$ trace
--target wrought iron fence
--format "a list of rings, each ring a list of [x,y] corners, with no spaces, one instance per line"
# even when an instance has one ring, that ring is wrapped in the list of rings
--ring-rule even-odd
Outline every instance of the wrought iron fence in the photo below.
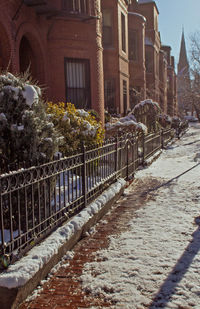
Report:
[[[70,157],[60,158],[52,162],[46,163],[39,166],[33,166],[29,168],[25,168],[5,174],[0,175],[0,254],[3,258],[7,257],[12,262],[21,257],[25,252],[69,218],[81,211],[87,204],[93,200],[110,184],[120,177],[127,179],[132,177],[137,169],[145,160],[151,156],[168,142],[172,135],[172,131],[169,130],[146,136],[129,134],[114,139],[108,140],[101,146],[90,148],[83,147],[81,152]]]

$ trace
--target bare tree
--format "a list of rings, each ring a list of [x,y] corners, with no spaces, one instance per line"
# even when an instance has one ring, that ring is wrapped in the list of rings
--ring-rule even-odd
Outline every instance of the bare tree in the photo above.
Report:
[[[197,117],[200,122],[200,31],[197,31],[190,36],[191,50],[190,49],[191,59],[191,89],[187,90],[188,93],[190,97],[191,103],[193,107],[193,108],[196,112]]]

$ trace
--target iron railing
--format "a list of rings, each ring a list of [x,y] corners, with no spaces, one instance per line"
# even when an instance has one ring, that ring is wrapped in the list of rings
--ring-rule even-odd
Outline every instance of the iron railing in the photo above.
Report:
[[[52,162],[45,163],[39,166],[33,166],[29,168],[25,168],[0,175],[0,254],[4,261],[6,257],[12,262],[21,257],[25,252],[69,218],[78,213],[90,202],[100,195],[103,190],[118,178],[121,177],[128,179],[132,177],[139,166],[159,149],[165,146],[172,136],[172,130],[167,130],[161,132],[145,136],[141,135],[128,134],[114,139],[108,140],[102,145],[86,149],[84,145],[81,152],[70,157],[60,158]]]

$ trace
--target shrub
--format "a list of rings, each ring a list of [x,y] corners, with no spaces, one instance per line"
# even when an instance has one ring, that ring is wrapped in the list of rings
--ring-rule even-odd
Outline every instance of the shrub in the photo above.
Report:
[[[148,99],[141,102],[135,106],[132,112],[135,116],[138,122],[140,122],[144,123],[147,127],[149,132],[153,131],[157,131],[160,127],[158,120],[161,111],[160,107],[158,103],[154,102],[150,99]]]
[[[175,116],[171,118],[173,119],[172,120],[171,127],[175,129],[176,129],[180,126],[181,122],[181,119],[179,117]]]
[[[58,144],[62,141],[62,137],[56,131],[53,123],[49,120],[42,97],[41,89],[25,76],[15,76],[7,72],[0,76],[0,129],[1,133],[0,138],[0,165],[1,171],[7,171],[7,166],[13,164],[13,169],[22,162],[35,165],[45,161],[52,160],[54,154],[58,148]],[[20,207],[21,217],[20,224],[22,231],[26,231],[26,218],[28,218],[30,228],[32,225],[33,209],[29,201],[27,209],[26,200],[30,201],[33,195],[35,200],[34,208],[35,224],[39,223],[36,218],[40,218],[38,214],[40,208],[40,217],[46,212],[44,200],[52,196],[53,189],[57,180],[53,177],[49,180],[45,180],[40,183],[41,192],[45,192],[46,196],[41,195],[36,185],[26,187],[26,192],[20,189]],[[16,229],[19,227],[18,203],[19,199],[18,192],[14,191],[12,194],[12,220],[13,228]],[[4,217],[4,227],[10,230],[9,203],[9,196],[5,195],[3,215]],[[37,203],[40,199],[41,206],[39,207]]]
[[[92,117],[91,113],[86,111],[82,109],[76,109],[74,105],[70,103],[66,103],[60,102],[58,104],[54,104],[50,101],[47,105],[47,112],[55,126],[58,130],[63,136],[64,140],[61,146],[60,145],[60,150],[64,155],[68,155],[77,150],[81,147],[81,143],[84,142],[86,146],[90,146],[95,144],[99,144],[103,142],[104,134],[101,123],[96,120],[94,115]]]
[[[108,111],[105,111],[104,116],[105,114],[105,123],[106,123],[110,122],[111,118],[111,116]]]
[[[120,118],[113,118],[110,120],[112,121],[105,124],[106,132],[106,138],[115,137],[125,133],[140,133],[147,134],[147,127],[142,123],[137,123],[135,118],[133,114],[130,113],[130,114],[124,117]]]
[[[98,122],[100,119],[98,112],[92,109],[88,111],[92,117],[93,116]]]
[[[8,164],[12,164],[25,161],[40,161],[44,158],[48,160],[51,160],[57,148],[60,139],[55,130],[54,125],[48,118],[46,112],[44,103],[42,99],[41,89],[30,81],[26,76],[20,76],[16,77],[10,73],[7,72],[0,76],[0,129],[1,133],[0,138],[0,169],[5,170]]]
[[[159,123],[163,129],[164,128],[171,127],[172,120],[170,116],[165,114],[160,114],[158,119]]]

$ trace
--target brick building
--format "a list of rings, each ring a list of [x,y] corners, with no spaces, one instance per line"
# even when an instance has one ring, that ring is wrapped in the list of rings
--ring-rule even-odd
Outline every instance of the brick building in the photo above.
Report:
[[[26,0],[22,1],[18,0],[12,0],[8,1],[1,0],[0,23],[0,42],[1,46],[0,62],[3,69],[5,69],[10,61],[10,70],[14,72],[25,71],[29,65],[32,76],[47,87],[47,96],[50,100],[57,101],[70,101],[80,108],[88,108],[96,109],[103,121],[104,114],[104,90],[103,67],[102,30],[101,29],[101,5],[100,0],[68,1],[70,0]]]
[[[105,107],[109,112],[114,113],[126,114],[129,107],[129,74],[128,51],[128,5],[130,1],[124,0],[102,0],[103,28],[103,46],[104,50],[103,54],[104,62],[104,74],[105,96]]]
[[[5,69],[9,66],[9,70],[13,72],[25,72],[29,66],[33,77],[46,87],[46,97],[54,102],[61,101],[71,101],[77,108],[95,109],[99,114],[102,121],[104,120],[104,109],[114,113],[126,114],[129,109],[137,103],[136,97],[129,95],[133,89],[140,93],[140,99],[145,99],[147,95],[162,105],[164,111],[168,110],[172,115],[175,111],[175,97],[176,81],[174,68],[171,58],[166,56],[167,51],[161,52],[161,42],[158,27],[158,10],[154,1],[149,0],[25,0],[0,0],[0,67]],[[168,93],[167,86],[166,70],[168,74]]]
[[[169,51],[169,49],[162,46],[160,34],[158,24],[158,18],[159,12],[155,1],[151,0],[139,0],[132,6],[134,11],[140,14],[145,17],[146,21],[145,25],[145,33],[144,31],[145,39],[145,68],[146,72],[145,76],[146,84],[146,97],[154,100],[159,103],[164,113],[168,113],[172,116],[177,114],[176,76],[173,57],[171,57],[171,47]],[[134,86],[137,87],[137,83],[135,81]],[[141,73],[143,71],[140,69]]]
[[[165,52],[161,49],[160,48],[159,57],[159,87],[160,97],[159,101],[160,105],[161,108],[164,113],[167,114],[167,76],[167,67],[168,65]]]
[[[143,101],[146,97],[146,78],[145,55],[145,30],[146,18],[142,15],[137,12],[137,8],[136,3],[132,2],[129,6],[128,18],[128,22],[129,56],[129,63],[130,85],[130,104],[131,108],[142,99]]]
[[[162,46],[162,50],[165,52],[167,59],[167,114],[170,114],[168,115],[173,116],[177,114],[177,88],[176,83],[177,85],[177,79],[175,71],[175,67],[174,58],[175,57],[171,56],[171,47],[169,46]]]

